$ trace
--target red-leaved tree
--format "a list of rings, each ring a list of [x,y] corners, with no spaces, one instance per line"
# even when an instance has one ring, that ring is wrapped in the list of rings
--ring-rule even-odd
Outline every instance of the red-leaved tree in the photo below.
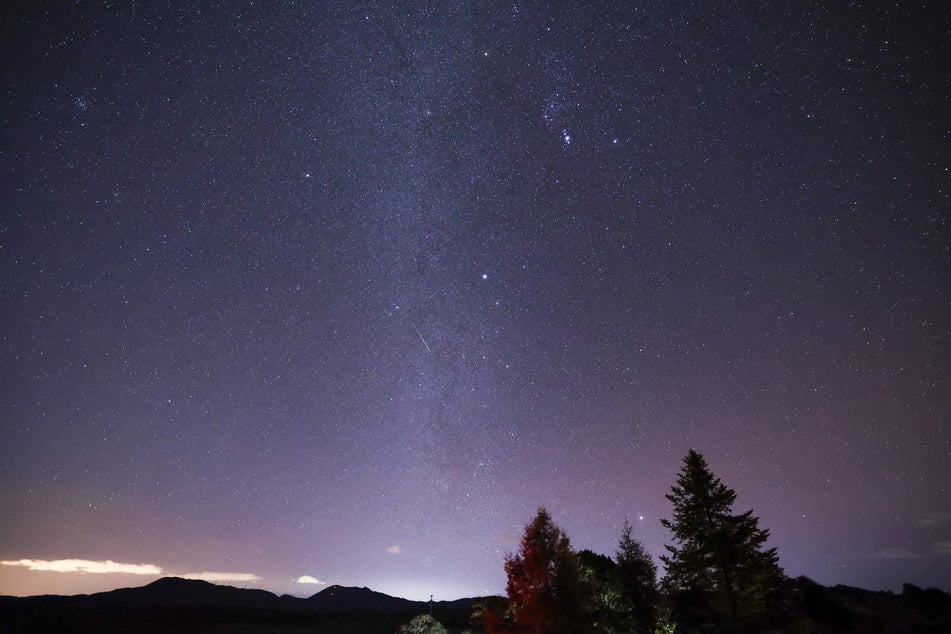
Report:
[[[575,632],[579,614],[578,597],[578,573],[577,560],[566,534],[554,524],[546,509],[540,508],[534,520],[527,525],[521,541],[519,553],[506,555],[507,593],[510,601],[507,626],[500,623],[493,623],[495,631],[521,631],[536,634],[565,634]]]

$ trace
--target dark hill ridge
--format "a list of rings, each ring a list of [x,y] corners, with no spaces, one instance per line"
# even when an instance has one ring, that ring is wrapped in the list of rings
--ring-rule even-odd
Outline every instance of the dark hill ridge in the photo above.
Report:
[[[430,602],[411,601],[366,589],[333,585],[305,599],[254,589],[243,589],[178,578],[164,578],[142,587],[120,589],[91,595],[14,597],[0,596],[0,631],[6,632],[175,632],[185,630],[195,632],[247,631],[285,633],[297,632],[390,633],[414,615],[429,612]],[[905,634],[945,634],[951,631],[951,596],[939,590],[906,585],[902,593],[879,592],[844,586],[827,587],[802,577],[792,582],[791,617],[814,634],[866,634],[870,632]],[[432,603],[433,614],[454,632],[475,628],[469,623],[474,602],[481,605],[485,600],[464,599]]]
[[[332,585],[305,600],[309,608],[319,612],[330,613],[334,612],[347,613],[364,611],[385,612],[407,612],[417,610],[428,604],[391,596],[371,590],[365,587],[360,588]]]
[[[164,606],[169,607],[237,607],[275,609],[284,608],[284,599],[264,590],[235,588],[231,586],[219,585],[200,580],[192,580],[174,577],[165,577],[144,586],[118,589],[110,591],[86,595],[42,595],[19,598],[13,597],[0,597],[5,602],[13,601],[34,605],[56,605],[138,607]]]
[[[429,602],[413,601],[388,595],[365,588],[349,587],[337,585],[330,586],[306,599],[285,595],[278,596],[262,589],[246,589],[175,577],[165,577],[141,587],[126,588],[86,595],[44,595],[25,597],[0,596],[0,605],[67,605],[91,607],[182,607],[227,608],[301,611],[324,614],[367,613],[422,613],[430,608]],[[454,601],[433,602],[433,608],[454,609],[471,607],[473,598],[465,598]]]
[[[31,634],[35,632],[62,634],[85,631],[107,634],[149,633],[162,634],[187,631],[192,633],[253,632],[261,634],[302,634],[306,632],[323,632],[327,634],[391,634],[414,616],[430,611],[430,603],[393,597],[365,588],[331,586],[308,598],[279,595],[259,589],[242,589],[200,581],[168,577],[141,587],[127,588],[89,595],[58,596],[50,595],[23,597],[0,596],[0,631],[4,634]],[[432,603],[433,614],[454,633],[468,629],[473,599]]]
[[[193,580],[174,577],[165,577],[143,587],[118,589],[114,591],[88,595],[89,599],[97,605],[149,606],[155,605],[170,606],[231,607],[240,606],[248,608],[282,608],[282,598],[268,591],[257,589],[242,589],[230,586],[215,584],[200,580]]]
[[[367,611],[389,613],[420,613],[429,609],[430,602],[413,601],[384,594],[365,587],[360,588],[332,585],[305,600],[311,609],[323,613],[350,613]],[[440,601],[431,603],[434,609],[443,609],[470,608],[473,602],[473,598],[465,598],[452,601]]]
[[[876,632],[902,634],[946,634],[951,631],[951,595],[936,588],[922,589],[906,583],[901,594],[889,592],[868,590],[841,585],[826,587],[805,577],[799,577],[795,582],[799,609],[809,620],[812,632],[822,633],[867,633]]]

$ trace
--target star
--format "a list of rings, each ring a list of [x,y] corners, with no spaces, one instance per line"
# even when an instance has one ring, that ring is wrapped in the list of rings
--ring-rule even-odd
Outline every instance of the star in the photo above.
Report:
[[[818,574],[835,583],[951,585],[951,571],[916,521],[941,522],[948,490],[946,388],[951,345],[951,297],[946,291],[946,139],[946,74],[932,72],[947,44],[940,28],[915,28],[947,23],[942,3],[906,3],[899,13],[856,2],[853,29],[818,2],[707,17],[680,2],[654,3],[648,15],[622,2],[606,17],[564,0],[527,10],[514,0],[499,11],[459,11],[443,4],[402,12],[372,2],[356,12],[317,3],[280,3],[231,13],[225,3],[203,3],[200,16],[145,2],[123,19],[102,3],[83,3],[81,37],[67,3],[50,3],[41,19],[10,20],[2,42],[22,63],[4,115],[4,231],[0,285],[9,297],[1,360],[0,433],[8,460],[0,486],[7,523],[3,559],[36,557],[44,550],[120,561],[141,551],[140,525],[150,525],[157,566],[194,558],[197,571],[224,561],[274,571],[273,587],[306,574],[375,588],[399,575],[425,592],[459,582],[454,596],[504,592],[502,556],[479,557],[487,535],[515,533],[543,503],[572,530],[571,540],[610,555],[627,517],[652,552],[663,552],[677,457],[694,445],[764,520],[791,576]],[[921,552],[910,567],[889,569],[856,544]],[[447,564],[424,552],[475,562],[460,576],[440,577]],[[0,565],[0,596],[22,589],[12,567]],[[54,520],[62,516],[110,514],[82,526]],[[667,25],[690,23],[690,37],[666,37]],[[126,31],[116,47],[108,36],[118,19]],[[105,582],[85,574],[70,591]],[[399,571],[384,555],[400,543]],[[283,546],[265,557],[253,554],[273,542]],[[95,532],[109,520],[109,540]]]

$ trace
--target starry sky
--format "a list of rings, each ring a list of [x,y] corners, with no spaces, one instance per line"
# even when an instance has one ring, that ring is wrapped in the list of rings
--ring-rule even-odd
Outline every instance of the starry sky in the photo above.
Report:
[[[786,574],[877,589],[900,589],[902,581],[951,589],[951,47],[949,10],[942,3],[786,2],[132,2],[23,2],[3,9],[0,140],[0,594],[76,593],[139,585],[170,573],[306,596],[334,582],[422,600],[504,592],[503,559],[541,504],[580,548],[613,554],[625,517],[651,554],[663,553],[669,491],[688,447],[695,447],[770,532]]]

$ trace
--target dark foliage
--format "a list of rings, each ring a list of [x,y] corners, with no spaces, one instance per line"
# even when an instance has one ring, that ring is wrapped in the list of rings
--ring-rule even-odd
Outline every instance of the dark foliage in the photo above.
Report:
[[[589,632],[611,633],[622,631],[623,608],[617,566],[609,557],[586,550],[577,553],[579,573],[579,603],[581,610],[581,619],[584,624],[584,631]]]
[[[580,589],[579,599],[582,610],[585,631],[592,632],[636,634],[653,634],[659,594],[656,585],[656,566],[641,544],[633,538],[630,524],[625,522],[615,560],[587,550],[578,553]]]
[[[639,633],[653,633],[659,599],[656,566],[649,554],[645,551],[641,543],[632,537],[632,528],[629,522],[625,521],[616,557],[618,578],[625,616],[624,623],[625,631]]]
[[[761,631],[772,621],[780,607],[784,581],[775,548],[764,548],[769,530],[759,528],[757,518],[749,511],[739,514],[731,512],[736,494],[711,473],[702,455],[691,449],[685,458],[676,484],[667,498],[674,504],[673,520],[662,520],[663,525],[673,532],[675,544],[665,546],[669,554],[661,558],[668,568],[662,585],[670,600],[674,618],[680,632],[703,631]]]

